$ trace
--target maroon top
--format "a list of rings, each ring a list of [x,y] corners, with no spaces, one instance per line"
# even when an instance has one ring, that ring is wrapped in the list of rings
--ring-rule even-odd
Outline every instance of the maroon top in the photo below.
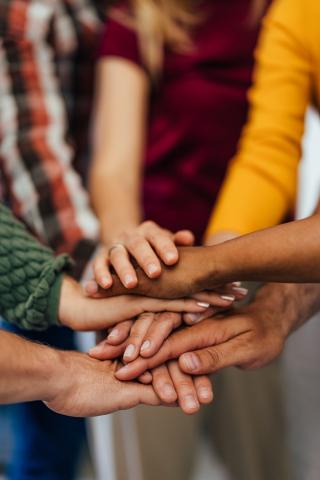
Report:
[[[172,230],[187,228],[192,230],[200,241],[225,174],[228,163],[235,152],[240,133],[247,116],[246,92],[251,82],[253,54],[259,27],[250,27],[249,17],[251,0],[205,0],[202,7],[206,14],[205,20],[195,31],[193,37],[195,48],[191,54],[180,54],[167,50],[165,54],[163,73],[161,79],[150,95],[149,127],[145,158],[144,201],[145,216]],[[110,19],[103,35],[100,55],[123,57],[144,68],[135,32]]]

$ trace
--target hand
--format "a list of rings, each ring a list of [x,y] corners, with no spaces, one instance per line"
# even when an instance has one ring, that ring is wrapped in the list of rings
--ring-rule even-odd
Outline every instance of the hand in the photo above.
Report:
[[[201,404],[206,404],[212,402],[213,396],[211,383],[208,378],[203,376],[194,378],[182,372],[177,361],[171,361],[152,370],[150,374],[140,379],[140,381],[151,382],[155,391],[163,403],[170,405],[178,401],[178,404],[186,414],[192,414],[198,412]],[[155,338],[155,342],[159,342],[157,331],[163,335],[164,331],[168,332],[168,336],[172,329],[182,323],[182,315],[178,314],[165,312],[159,315],[148,313],[141,315],[135,322],[131,321],[124,322],[112,330],[108,338],[92,349],[90,351],[90,355],[99,359],[114,359],[122,356],[125,363],[133,361],[139,354],[144,332],[148,331],[148,327],[154,327]],[[160,328],[156,328],[159,324]]]
[[[211,403],[213,399],[213,394],[212,385],[209,379],[205,376],[198,376],[194,377],[183,372],[180,367],[178,361],[173,360],[152,370],[152,383],[154,390],[162,402],[169,405],[177,402],[183,412],[187,414],[192,414],[197,413],[202,405]]]
[[[114,375],[118,364],[108,361],[101,362],[91,358],[88,355],[76,352],[57,352],[57,360],[51,380],[53,387],[53,392],[45,399],[45,403],[51,410],[64,415],[76,417],[83,417],[103,415],[119,410],[132,408],[140,404],[153,405],[159,405],[160,401],[152,387],[133,382],[122,383],[116,379]]]
[[[139,267],[135,270],[138,278],[138,285],[130,289],[130,293],[148,296],[156,298],[176,298],[189,297],[210,288],[210,292],[216,291],[222,295],[225,294],[225,286],[215,282],[215,273],[216,273],[214,261],[215,257],[210,250],[213,247],[184,247],[179,249],[179,264],[170,267],[163,265],[161,277],[150,280]],[[126,294],[128,292],[116,276],[113,276],[113,284],[108,290],[98,289],[96,282],[88,282],[85,287],[85,293],[94,298],[101,298]]]
[[[194,326],[186,328],[172,334],[165,342],[163,346],[157,354],[150,358],[140,358],[119,370],[116,375],[120,380],[129,380],[171,359],[178,358],[181,370],[192,375],[214,373],[223,368],[230,366],[237,366],[244,369],[252,369],[259,368],[273,361],[282,351],[286,339],[297,323],[296,304],[296,298],[286,293],[291,289],[291,285],[267,285],[260,290],[255,301],[249,306],[224,318],[215,318],[206,320]]]
[[[111,329],[107,338],[100,342],[94,347],[89,352],[92,357],[102,360],[107,359],[115,359],[123,355],[123,359],[125,363],[133,361],[140,355],[143,357],[150,357],[156,354],[170,334],[184,323],[195,324],[208,318],[215,314],[218,310],[210,308],[200,314],[184,314],[169,312],[163,312],[158,314],[150,312],[143,313],[135,320],[128,320],[118,324],[117,326]]]
[[[72,329],[81,331],[100,330],[108,328],[129,318],[135,317],[147,311],[158,312],[164,311],[198,313],[202,313],[209,307],[208,303],[199,301],[194,299],[181,299],[172,301],[156,299],[134,295],[123,296],[105,299],[94,299],[86,297],[83,293],[81,288],[75,281],[68,277],[65,277],[62,284],[59,309],[59,319],[62,324]]]
[[[156,278],[160,276],[162,270],[160,260],[167,266],[174,265],[178,260],[179,256],[176,245],[187,246],[193,245],[194,237],[191,232],[186,230],[178,232],[174,234],[150,221],[146,221],[136,228],[124,232],[102,249],[94,261],[93,265],[95,280],[102,288],[110,288],[113,282],[113,278],[110,272],[111,265],[119,277],[123,285],[127,288],[132,288],[136,286],[138,281],[135,269],[131,263],[130,257],[131,255],[149,278]],[[89,288],[95,288],[93,283],[89,283]]]

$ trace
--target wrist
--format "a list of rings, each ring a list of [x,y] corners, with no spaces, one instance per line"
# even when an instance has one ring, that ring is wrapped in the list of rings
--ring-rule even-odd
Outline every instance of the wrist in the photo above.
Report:
[[[266,285],[259,290],[253,303],[248,308],[258,309],[262,312],[266,311],[280,320],[278,326],[281,330],[283,337],[286,338],[296,329],[299,323],[300,316],[299,309],[297,302],[299,299],[299,294],[297,297],[297,285],[291,284],[271,284],[266,284]]]
[[[82,312],[82,304],[84,300],[80,285],[74,280],[70,277],[66,276],[63,279],[60,292],[60,297],[58,313],[58,317],[61,324],[62,325],[69,328],[73,330],[77,330],[78,312]]]

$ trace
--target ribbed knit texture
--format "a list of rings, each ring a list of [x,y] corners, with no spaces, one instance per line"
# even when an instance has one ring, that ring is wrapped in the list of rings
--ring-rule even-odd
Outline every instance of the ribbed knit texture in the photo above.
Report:
[[[62,272],[70,267],[72,263],[69,255],[61,255],[56,258],[50,249],[42,245],[28,232],[23,224],[16,219],[4,205],[0,203],[0,311],[5,320],[24,329],[37,330],[43,330],[52,325],[59,324],[57,314],[62,276]]]

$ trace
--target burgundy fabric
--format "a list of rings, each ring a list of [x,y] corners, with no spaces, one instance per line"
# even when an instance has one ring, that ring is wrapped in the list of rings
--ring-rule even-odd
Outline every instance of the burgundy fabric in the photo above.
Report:
[[[145,216],[172,230],[187,228],[193,230],[200,241],[225,174],[228,163],[235,152],[240,133],[247,116],[246,92],[251,82],[253,62],[253,51],[257,40],[258,26],[251,27],[249,16],[251,0],[208,0],[201,4],[206,18],[193,32],[194,48],[193,53],[181,54],[166,50],[162,77],[152,92],[150,99],[149,124],[145,161],[144,198]],[[134,31],[110,19],[103,35],[100,56],[118,56],[126,58],[144,68],[139,52],[138,42]]]

